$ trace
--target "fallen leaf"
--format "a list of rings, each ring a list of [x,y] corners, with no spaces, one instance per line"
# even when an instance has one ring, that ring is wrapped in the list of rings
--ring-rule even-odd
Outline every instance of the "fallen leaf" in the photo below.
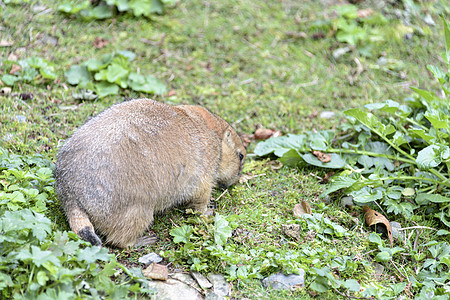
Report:
[[[18,65],[14,64],[13,64],[9,73],[10,74],[12,75],[13,74],[23,69],[22,68],[22,67]]]
[[[367,206],[364,206],[363,209],[366,225],[370,227],[374,225],[383,224],[385,228],[381,227],[383,232],[384,228],[391,244],[391,248],[393,246],[393,242],[392,231],[390,223],[386,218],[386,217],[381,214],[378,212],[372,209]]]
[[[8,56],[8,60],[12,61],[16,61],[18,60],[18,56],[13,53],[10,53]]]
[[[173,89],[169,91],[167,96],[170,97],[175,95],[176,93],[177,92]]]
[[[314,151],[313,149],[312,154],[318,158],[321,162],[326,163],[331,161],[331,154],[326,154],[323,152],[315,150]]]
[[[25,100],[29,100],[34,98],[34,95],[31,93],[21,93],[18,95],[20,99]]]
[[[0,39],[0,47],[9,47],[13,45],[13,42],[6,40],[2,39],[1,41]]]
[[[240,136],[242,141],[245,148],[248,148],[249,144],[250,146],[251,140],[254,137],[244,133],[239,133],[239,137]]]
[[[301,240],[302,238],[302,233],[301,235],[302,229],[300,224],[293,224],[283,225],[282,223],[282,230],[284,234],[297,240]]]
[[[370,8],[366,8],[368,9],[362,9],[357,11],[357,14],[359,18],[365,18],[373,14],[374,11]]]
[[[270,161],[269,161],[268,165],[270,166],[272,170],[278,170],[282,168],[283,166],[283,165],[280,161],[276,160],[272,160]]]
[[[261,128],[259,128],[255,131],[254,136],[255,140],[265,140],[272,137],[276,137],[281,135],[281,133],[282,132],[271,129]]]
[[[312,34],[311,37],[314,40],[322,39],[326,37],[325,33],[321,32],[317,32],[319,33]]]
[[[250,175],[246,174],[241,175],[241,177],[239,179],[239,183],[241,184],[246,183],[250,180],[254,178],[261,177],[261,176],[265,176],[267,174],[263,173],[265,174]]]
[[[328,172],[330,173],[326,173],[324,177],[322,178],[322,182],[324,183],[328,183],[330,179],[335,173],[336,172]]]
[[[286,36],[292,38],[307,38],[307,34],[304,32],[299,32],[287,31],[289,32],[285,32]]]
[[[167,266],[153,263],[150,265],[145,269],[143,271],[144,276],[150,279],[166,281],[168,278],[168,270]]]
[[[109,42],[105,39],[101,37],[95,37],[94,42],[94,44],[93,42],[95,48],[99,49],[103,48],[107,46]]]
[[[293,211],[294,215],[297,217],[299,217],[304,214],[311,214],[312,212],[310,205],[306,202],[305,201],[301,201],[301,203],[295,205]]]

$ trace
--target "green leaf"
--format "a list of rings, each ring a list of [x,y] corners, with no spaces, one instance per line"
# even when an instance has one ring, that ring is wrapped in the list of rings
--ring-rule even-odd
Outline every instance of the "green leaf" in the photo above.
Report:
[[[435,95],[427,91],[412,87],[409,87],[413,90],[426,100],[432,102],[437,98]]]
[[[154,77],[152,76],[145,76],[135,73],[131,73],[128,78],[128,83],[131,88],[136,91],[139,91],[147,93],[153,93],[159,95],[165,94],[167,91],[166,86],[160,81]]]
[[[443,145],[439,145],[433,144],[419,151],[418,155],[416,159],[416,162],[419,168],[425,170],[438,166],[443,160],[447,160],[450,156],[450,147]]]
[[[301,135],[287,134],[289,135],[278,137],[270,138],[265,141],[259,142],[256,146],[254,152],[257,156],[264,156],[273,153],[277,156],[281,157],[287,152],[293,149],[299,150],[305,148],[306,139],[306,135]]]
[[[110,64],[106,70],[106,80],[111,83],[115,83],[119,85],[123,88],[127,88],[127,77],[129,73],[129,71],[121,66],[117,64]],[[94,79],[98,80],[100,79],[97,79],[97,74],[101,73],[97,73]]]
[[[424,115],[436,129],[446,128],[450,128],[449,118],[448,117],[444,112],[433,109],[429,109]]]
[[[112,258],[111,254],[108,253],[108,249],[103,247],[93,246],[89,247],[87,247],[79,251],[77,257],[78,260],[83,261],[89,264],[93,263],[98,260],[104,261],[108,261]]]
[[[386,251],[381,251],[375,256],[374,260],[378,262],[385,262],[389,261],[392,257],[390,253]]]
[[[448,203],[450,202],[450,198],[437,194],[433,194],[421,193],[416,196],[415,201],[420,205],[425,205],[430,202],[437,203]]]
[[[343,188],[348,188],[355,184],[359,182],[359,178],[356,178],[348,176],[342,175],[344,176],[339,176],[332,179],[331,183],[328,187],[327,190],[320,196],[322,197]],[[359,173],[356,176],[360,177]]]
[[[375,201],[383,198],[383,194],[380,190],[376,189],[372,189],[368,187],[363,187],[363,188],[357,191],[350,193],[354,198],[354,202],[363,203],[367,203]]]
[[[99,19],[105,19],[110,18],[113,16],[112,12],[112,8],[107,5],[101,4],[91,9],[85,9],[80,11],[80,14],[82,18],[86,20]]]
[[[174,243],[178,243],[182,242],[184,243],[188,243],[192,234],[192,226],[188,225],[182,225],[184,226],[174,228],[170,231],[170,235],[174,237]]]
[[[126,58],[129,61],[133,61],[135,59],[136,55],[136,54],[131,51],[125,50],[119,50],[121,51],[117,51],[117,54],[122,56]]]
[[[371,233],[370,233],[368,238],[370,242],[374,243],[378,245],[382,246],[383,244],[381,237],[377,233],[373,232]]]
[[[232,231],[231,226],[230,228],[229,223],[226,219],[226,218],[218,214],[216,214],[214,228],[215,226],[214,233],[214,239],[216,244],[223,246],[226,242],[229,237],[231,237]]]
[[[59,5],[57,9],[60,11],[70,14],[75,14],[81,11],[81,10],[89,8],[91,5],[90,1],[88,0],[84,1],[80,2],[82,3],[65,2]]]
[[[12,75],[8,74],[4,74],[1,79],[1,80],[5,85],[9,86],[13,86],[15,82],[19,81],[20,79],[19,77]]]
[[[287,166],[296,167],[305,161],[302,158],[301,154],[299,154],[297,150],[293,149],[291,149],[283,154],[283,156],[279,158],[279,160],[282,164]]]
[[[354,118],[366,126],[371,129],[373,129],[377,127],[381,124],[377,117],[371,113],[366,112],[362,110],[359,108],[353,108],[355,109],[351,109],[344,112],[345,114]]]
[[[68,83],[72,85],[77,85],[81,83],[87,82],[92,80],[90,73],[85,65],[74,65],[69,68],[64,74]]]
[[[95,90],[100,99],[108,95],[117,95],[119,92],[119,86],[118,86],[115,84],[110,83],[106,82],[95,83]]]
[[[152,12],[152,1],[150,0],[130,0],[129,2],[129,6],[133,12],[134,15],[137,16],[150,16],[150,15]]]
[[[305,162],[312,165],[324,168],[332,168],[339,169],[344,167],[345,166],[345,162],[341,157],[340,155],[336,153],[332,153],[331,156],[331,161],[325,163],[321,161],[315,156],[312,154],[309,153],[301,155],[301,156]]]
[[[348,279],[343,283],[343,287],[344,287],[353,292],[359,292],[360,288],[360,284],[354,279]]]

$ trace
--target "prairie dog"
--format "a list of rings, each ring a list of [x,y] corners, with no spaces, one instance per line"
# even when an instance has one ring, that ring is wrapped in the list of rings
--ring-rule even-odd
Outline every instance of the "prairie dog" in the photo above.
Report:
[[[114,105],[82,125],[66,142],[58,154],[55,171],[56,183],[56,191],[67,216],[71,229],[83,239],[94,245],[101,245],[101,241],[96,232],[105,237],[105,243],[121,248],[133,246],[140,235],[152,224],[154,213],[161,212],[171,207],[184,203],[203,213],[207,208],[213,187],[218,185],[226,187],[235,183],[239,178],[246,155],[246,151],[240,138],[229,124],[219,117],[199,106],[183,105],[173,106],[146,99],[137,99]]]

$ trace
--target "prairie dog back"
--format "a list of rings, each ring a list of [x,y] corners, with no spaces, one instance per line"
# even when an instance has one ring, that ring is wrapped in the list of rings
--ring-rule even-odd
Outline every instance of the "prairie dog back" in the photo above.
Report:
[[[147,99],[138,99],[115,105],[95,117],[79,128],[65,144],[58,155],[56,166],[56,191],[68,218],[71,228],[82,238],[98,245],[102,243],[95,231],[105,237],[107,243],[123,248],[132,246],[136,240],[153,222],[153,214],[179,204],[188,203],[194,208],[202,212],[206,210],[213,186],[219,184],[228,186],[235,183],[240,174],[246,153],[241,141],[234,130],[223,120],[201,107],[195,106],[171,106]]]

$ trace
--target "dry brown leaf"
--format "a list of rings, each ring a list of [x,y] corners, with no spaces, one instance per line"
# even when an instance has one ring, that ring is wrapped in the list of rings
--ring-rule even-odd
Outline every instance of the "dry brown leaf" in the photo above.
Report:
[[[330,179],[335,173],[336,172],[328,172],[330,173],[326,173],[324,177],[322,178],[322,182],[324,183],[328,183]]]
[[[312,154],[318,158],[321,162],[326,163],[331,161],[331,154],[326,154],[323,152],[315,150],[314,151],[313,149]]]
[[[143,271],[144,276],[150,279],[166,281],[168,278],[168,270],[167,266],[153,263],[145,269]]]
[[[311,214],[312,212],[310,205],[306,202],[305,201],[301,201],[301,203],[295,205],[293,211],[294,215],[297,217],[299,217],[304,214]]]
[[[253,136],[248,135],[248,134],[243,133],[239,133],[239,137],[240,136],[242,141],[245,148],[249,148],[248,147],[250,144],[252,140]]]
[[[18,65],[14,64],[13,64],[9,73],[10,74],[12,75],[13,74],[23,69],[22,68],[22,67]]]
[[[272,170],[278,170],[282,168],[283,166],[283,165],[280,161],[276,160],[272,160],[268,162],[268,164]]]
[[[282,132],[271,129],[261,128],[259,128],[255,131],[254,136],[255,140],[265,140],[272,137],[276,137],[281,135],[281,133]]]
[[[386,217],[381,214],[378,212],[372,209],[367,206],[364,206],[363,209],[366,225],[370,227],[371,226],[375,225],[379,226],[379,224],[383,224],[385,226],[386,232],[390,242],[392,248],[393,242],[392,231],[390,223],[386,218]]]
[[[170,97],[175,95],[176,93],[177,92],[173,89],[169,91],[167,96]]]
[[[302,233],[301,235],[302,229],[300,224],[293,224],[283,225],[282,223],[282,229],[283,233],[290,237],[294,238],[294,239],[298,240],[302,239]]]
[[[101,37],[95,37],[94,42],[94,47],[98,49],[99,49],[103,48],[107,46],[109,42],[105,39]]]
[[[0,47],[9,47],[13,45],[13,42],[6,40],[2,39],[1,41],[0,39]]]
[[[357,11],[357,14],[359,18],[365,18],[369,16],[374,12],[371,8],[366,8],[368,9],[362,9]]]
[[[267,174],[263,173],[265,174],[250,175],[246,174],[241,175],[239,179],[239,183],[241,184],[246,183],[250,180],[257,177],[265,176]]]

